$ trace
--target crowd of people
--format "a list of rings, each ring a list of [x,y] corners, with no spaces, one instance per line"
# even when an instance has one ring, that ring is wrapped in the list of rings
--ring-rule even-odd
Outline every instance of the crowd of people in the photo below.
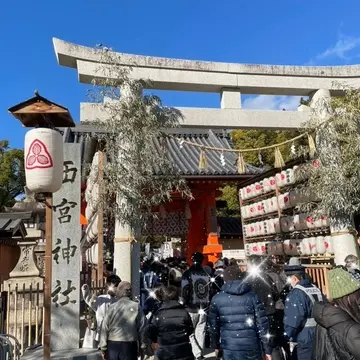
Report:
[[[96,313],[97,324],[94,339],[94,347],[100,348],[105,360],[135,360],[139,357],[160,360],[188,360],[203,359],[207,347],[214,349],[217,358],[227,360],[335,360],[360,359],[360,279],[359,262],[356,256],[350,254],[345,260],[346,266],[335,267],[328,274],[329,300],[306,273],[298,258],[291,258],[288,264],[280,267],[269,259],[250,258],[246,272],[242,272],[234,259],[224,259],[204,264],[204,257],[200,252],[192,255],[192,262],[189,266],[184,259],[169,259],[163,262],[153,258],[142,263],[140,302],[131,298],[131,284],[114,275],[107,279],[107,291],[106,295],[92,296],[88,286],[83,285],[83,296],[85,301]]]

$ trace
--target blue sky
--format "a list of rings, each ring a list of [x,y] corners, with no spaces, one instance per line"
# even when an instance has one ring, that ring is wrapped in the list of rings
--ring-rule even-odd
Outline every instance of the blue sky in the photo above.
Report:
[[[0,139],[10,139],[12,147],[23,147],[23,138],[25,131],[17,121],[7,114],[8,107],[33,96],[35,88],[42,95],[69,108],[75,120],[79,122],[79,102],[86,101],[86,87],[78,83],[76,70],[61,67],[57,64],[52,44],[52,36],[90,47],[102,42],[120,52],[178,58],[242,63],[334,65],[360,63],[360,28],[359,24],[360,2],[356,0],[342,2],[319,0],[312,2],[285,0],[270,1],[266,0],[219,0],[114,0],[4,1],[0,10],[0,36],[1,40],[0,63],[2,86],[0,100]],[[170,93],[165,92],[162,97],[166,105],[219,107],[219,94]],[[249,108],[294,108],[298,100],[291,98],[261,96],[245,99],[243,104]]]

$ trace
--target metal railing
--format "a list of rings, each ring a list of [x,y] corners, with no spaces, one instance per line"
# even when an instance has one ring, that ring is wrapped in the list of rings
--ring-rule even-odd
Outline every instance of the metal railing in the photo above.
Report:
[[[0,334],[0,359],[3,360],[19,360],[21,355],[20,344],[16,338],[10,335],[6,334]]]

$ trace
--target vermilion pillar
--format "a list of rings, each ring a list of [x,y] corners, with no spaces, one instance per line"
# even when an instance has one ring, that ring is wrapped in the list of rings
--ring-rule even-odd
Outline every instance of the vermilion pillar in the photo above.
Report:
[[[206,226],[205,221],[204,206],[204,202],[202,198],[197,198],[194,200],[189,202],[191,213],[191,218],[189,221],[187,240],[187,251],[186,255],[189,262],[191,260],[191,256],[194,252],[202,250],[202,246],[206,241],[206,237],[205,228]]]
[[[217,194],[216,187],[217,189],[217,184],[208,184],[204,183],[199,185],[195,188],[193,188],[193,193],[196,199],[189,203],[192,216],[189,222],[189,226],[187,240],[187,259],[190,260],[192,253],[199,251],[212,258],[210,261],[213,261],[220,257],[222,246],[218,245],[217,236],[216,198]],[[207,247],[203,248],[208,245],[211,245],[211,248]]]

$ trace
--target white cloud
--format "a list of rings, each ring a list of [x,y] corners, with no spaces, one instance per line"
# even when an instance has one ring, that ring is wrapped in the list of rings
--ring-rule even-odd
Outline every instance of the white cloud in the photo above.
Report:
[[[360,37],[350,36],[345,35],[341,33],[339,33],[336,43],[331,46],[319,54],[313,59],[309,63],[315,63],[318,61],[323,60],[329,58],[336,58],[347,61],[352,59],[357,54],[351,54],[352,50],[357,49],[360,44]]]
[[[269,110],[296,110],[299,105],[300,101],[300,97],[296,96],[280,96],[262,95],[254,96],[246,98],[243,102],[243,109]]]

